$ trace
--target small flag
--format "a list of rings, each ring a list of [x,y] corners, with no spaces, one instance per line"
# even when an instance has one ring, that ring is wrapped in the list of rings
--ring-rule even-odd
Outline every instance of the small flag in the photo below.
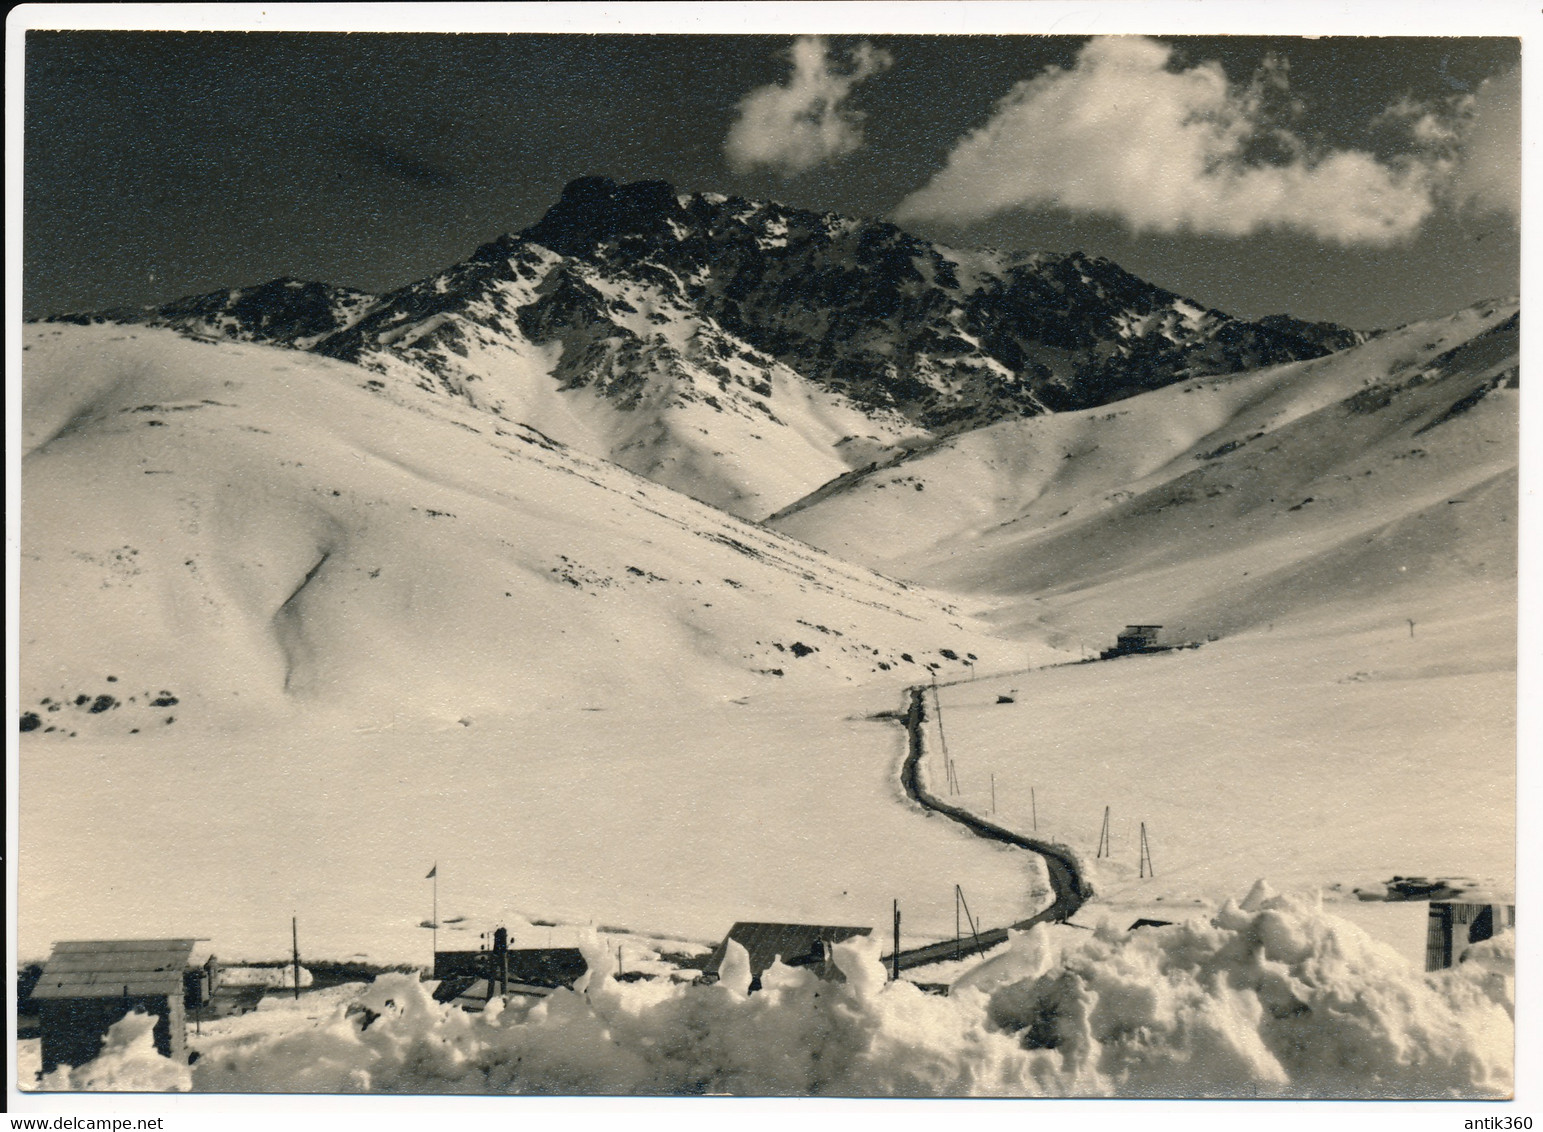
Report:
[[[437,875],[437,861],[425,878],[426,879],[434,879]]]

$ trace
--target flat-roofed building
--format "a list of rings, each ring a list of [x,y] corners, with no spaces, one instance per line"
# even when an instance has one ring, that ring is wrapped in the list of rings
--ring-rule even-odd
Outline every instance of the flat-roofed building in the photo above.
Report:
[[[158,1017],[153,1033],[156,1049],[167,1058],[186,1060],[186,974],[195,939],[58,941],[31,995],[38,1012],[43,1070],[49,1074],[61,1065],[78,1066],[98,1057],[107,1029],[136,1009]]]

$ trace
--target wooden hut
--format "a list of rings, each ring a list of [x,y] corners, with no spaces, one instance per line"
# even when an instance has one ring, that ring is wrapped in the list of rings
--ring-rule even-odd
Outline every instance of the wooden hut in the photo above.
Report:
[[[97,1058],[108,1029],[136,1009],[158,1017],[153,1033],[156,1048],[162,1055],[179,1061],[186,1060],[186,971],[195,939],[163,939],[153,940],[58,941],[31,995],[38,1012],[43,1070],[47,1074],[62,1065],[77,1066]]]

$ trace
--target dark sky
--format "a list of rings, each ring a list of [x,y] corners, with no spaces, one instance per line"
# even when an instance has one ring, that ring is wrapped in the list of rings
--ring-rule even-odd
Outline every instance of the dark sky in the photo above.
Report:
[[[851,89],[845,108],[862,115],[862,146],[802,171],[734,171],[723,148],[742,99],[755,88],[788,81],[790,37],[73,32],[29,32],[25,43],[24,314],[146,303],[286,275],[380,290],[399,286],[463,258],[479,243],[534,222],[571,178],[598,172],[623,180],[663,178],[687,189],[773,197],[792,204],[865,216],[887,215],[943,169],[958,140],[983,125],[1017,82],[1076,64],[1087,40],[1076,37],[869,36],[893,61]],[[1393,325],[1518,290],[1519,235],[1515,215],[1443,201],[1409,233],[1389,245],[1344,244],[1295,228],[1265,226],[1246,234],[1134,231],[1125,216],[1038,202],[971,219],[907,221],[906,227],[944,242],[1104,254],[1137,274],[1212,306],[1248,317],[1280,311],[1362,327]],[[1411,150],[1378,116],[1397,104],[1451,108],[1518,66],[1516,39],[1219,39],[1163,40],[1174,47],[1170,73],[1215,60],[1242,92],[1270,53],[1289,62],[1289,96],[1274,88],[1268,122],[1285,124],[1312,155],[1352,149],[1399,168]],[[860,44],[853,36],[829,41],[838,61]],[[1263,153],[1249,160],[1283,163],[1290,155]]]

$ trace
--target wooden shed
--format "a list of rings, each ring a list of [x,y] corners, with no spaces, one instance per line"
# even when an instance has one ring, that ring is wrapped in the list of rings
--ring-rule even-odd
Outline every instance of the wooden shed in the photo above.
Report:
[[[762,973],[779,959],[785,966],[813,966],[821,978],[829,977],[834,969],[831,960],[831,945],[853,938],[871,934],[871,927],[779,923],[737,922],[712,954],[705,969],[705,975],[716,978],[726,955],[729,941],[738,942],[747,952],[752,977],[751,990],[759,989]]]
[[[1501,898],[1466,893],[1463,901],[1430,901],[1427,925],[1426,970],[1433,971],[1452,967],[1467,946],[1489,939],[1505,930],[1515,930],[1515,904],[1498,902]]]
[[[153,1038],[160,1054],[180,1061],[186,1059],[186,971],[195,939],[163,939],[155,940],[58,941],[31,995],[38,1011],[43,1069],[46,1074],[62,1065],[77,1066],[97,1058],[108,1028],[136,1009],[157,1017]]]

